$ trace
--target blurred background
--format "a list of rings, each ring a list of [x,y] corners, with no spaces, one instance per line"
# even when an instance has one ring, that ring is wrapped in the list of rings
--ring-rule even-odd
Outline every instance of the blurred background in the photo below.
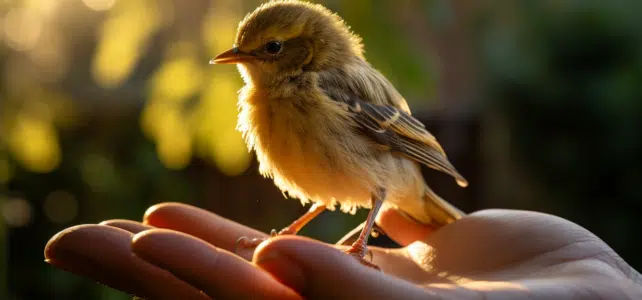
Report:
[[[236,129],[236,92],[243,84],[234,66],[208,66],[209,59],[232,45],[238,22],[261,2],[254,0],[1,0],[0,5],[0,254],[0,299],[131,299],[127,295],[44,264],[43,247],[52,235],[69,226],[115,218],[140,220],[146,208],[158,202],[175,201],[190,203],[263,230],[284,227],[306,210],[298,201],[285,200],[269,180],[259,177],[253,154],[249,153]],[[438,193],[467,212],[488,208],[530,209],[558,215],[578,223],[600,236],[638,270],[642,269],[641,219],[637,215],[642,209],[642,42],[641,1],[448,1],[444,0],[350,1],[320,1],[339,13],[365,41],[367,58],[393,82],[409,102],[415,114],[438,137],[454,163],[471,182],[469,189],[460,189],[446,176],[425,169],[427,179]],[[306,228],[303,233],[332,243],[363,220],[368,211],[359,211],[356,217],[335,212],[325,213]],[[390,243],[382,236],[373,243]]]

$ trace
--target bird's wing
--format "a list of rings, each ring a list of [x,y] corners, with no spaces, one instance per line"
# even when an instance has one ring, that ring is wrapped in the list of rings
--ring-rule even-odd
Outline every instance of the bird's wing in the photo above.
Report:
[[[358,87],[363,85],[352,85],[349,78],[343,81],[331,80],[321,81],[319,86],[330,99],[342,103],[344,108],[348,110],[362,133],[384,149],[403,156],[432,168],[446,173],[452,176],[460,186],[467,186],[468,182],[449,161],[443,149],[434,136],[426,130],[425,126],[415,118],[411,116],[403,99],[372,99],[362,98],[372,95],[372,91],[360,91]],[[379,80],[379,76],[370,79]],[[386,79],[382,84],[389,84]],[[382,91],[379,95],[386,95]],[[390,103],[388,104],[374,104],[376,103]]]
[[[449,161],[441,146],[434,137],[425,129],[424,125],[412,116],[389,105],[377,105],[356,100],[345,102],[348,110],[351,112],[354,119],[359,126],[362,132],[378,144],[388,148],[393,152],[397,153],[432,168],[446,173],[454,177],[460,186],[467,186],[467,181],[455,168]]]

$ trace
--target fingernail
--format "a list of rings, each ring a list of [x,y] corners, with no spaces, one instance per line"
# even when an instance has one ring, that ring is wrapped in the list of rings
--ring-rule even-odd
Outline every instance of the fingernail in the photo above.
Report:
[[[305,276],[301,268],[297,264],[297,263],[283,254],[276,251],[271,252],[259,257],[255,264],[268,272],[280,282],[297,292],[300,293],[305,289]]]

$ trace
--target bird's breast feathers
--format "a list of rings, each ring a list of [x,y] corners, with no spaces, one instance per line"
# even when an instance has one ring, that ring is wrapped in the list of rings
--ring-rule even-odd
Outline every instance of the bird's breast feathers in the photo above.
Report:
[[[394,172],[398,174],[395,164],[403,163],[399,167],[417,168],[411,162],[403,162],[387,153],[379,151],[370,141],[357,132],[348,111],[340,103],[330,100],[318,89],[311,93],[292,93],[285,97],[276,97],[254,87],[246,86],[240,94],[239,103],[240,110],[238,128],[243,134],[250,149],[256,152],[261,174],[273,178],[276,185],[283,191],[305,203],[309,201],[325,203],[329,208],[339,203],[343,211],[353,211],[358,207],[370,207],[370,195],[379,187],[384,186]],[[408,176],[414,176],[414,169],[411,169]],[[406,182],[417,181],[408,177]]]

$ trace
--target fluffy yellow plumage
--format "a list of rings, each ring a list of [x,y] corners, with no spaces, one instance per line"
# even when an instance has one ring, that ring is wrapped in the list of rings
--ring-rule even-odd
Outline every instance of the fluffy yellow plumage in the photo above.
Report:
[[[305,203],[310,201],[316,204],[311,211],[281,233],[294,233],[326,207],[332,209],[338,204],[345,211],[352,212],[359,207],[373,208],[359,239],[348,252],[362,258],[365,252],[365,244],[378,210],[383,205],[391,205],[423,223],[441,226],[460,217],[462,213],[440,198],[426,185],[420,172],[419,163],[450,174],[463,186],[467,185],[466,181],[449,162],[437,140],[412,116],[405,100],[385,77],[366,62],[360,38],[351,32],[342,19],[322,6],[298,1],[272,1],[259,7],[240,23],[234,48],[216,57],[214,63],[236,63],[245,83],[239,97],[240,113],[238,127],[244,134],[249,147],[256,152],[262,174],[271,177],[281,190]]]

